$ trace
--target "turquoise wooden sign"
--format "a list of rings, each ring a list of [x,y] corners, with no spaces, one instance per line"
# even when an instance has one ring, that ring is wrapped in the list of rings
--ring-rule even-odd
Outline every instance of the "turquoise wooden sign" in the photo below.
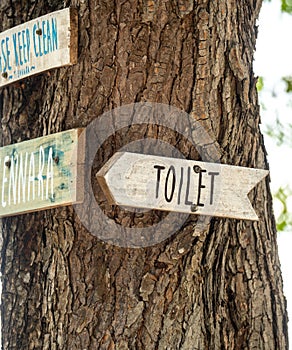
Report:
[[[82,200],[83,178],[81,168],[83,162],[82,159],[84,153],[83,144],[78,137],[83,129],[74,129],[19,143],[0,148],[0,217],[12,215],[76,203]]]

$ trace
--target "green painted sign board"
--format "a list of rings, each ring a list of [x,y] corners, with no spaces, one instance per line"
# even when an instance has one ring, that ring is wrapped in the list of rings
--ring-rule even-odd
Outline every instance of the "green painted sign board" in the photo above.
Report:
[[[76,203],[82,201],[81,194],[82,196],[83,181],[82,168],[83,144],[78,136],[81,134],[82,129],[75,129],[66,131],[11,145],[0,148],[0,217],[8,216],[23,213],[56,207]]]

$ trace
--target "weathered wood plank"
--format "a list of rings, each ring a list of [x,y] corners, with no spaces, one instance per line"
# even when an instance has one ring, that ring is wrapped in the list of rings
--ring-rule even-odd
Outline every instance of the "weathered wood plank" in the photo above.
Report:
[[[0,34],[0,87],[48,70],[54,68],[70,65],[77,63],[78,35],[78,23],[77,10],[71,7],[63,10],[57,11],[30,21],[10,29]]]
[[[249,168],[179,159],[125,152],[121,152],[114,155],[102,168],[97,174],[97,178],[110,203],[126,206],[181,212],[251,220],[258,220],[258,216],[252,207],[247,195],[254,186],[268,174],[267,170]]]
[[[75,129],[62,132],[0,148],[0,217],[67,205],[81,201],[83,192],[80,188],[81,186],[83,190],[83,168],[84,143],[79,135],[83,129]]]

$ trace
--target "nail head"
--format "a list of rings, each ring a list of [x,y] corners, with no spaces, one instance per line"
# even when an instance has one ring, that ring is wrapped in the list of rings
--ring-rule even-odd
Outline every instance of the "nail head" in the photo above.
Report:
[[[193,169],[195,172],[196,173],[200,173],[201,171],[201,167],[197,165],[195,165],[194,164]]]

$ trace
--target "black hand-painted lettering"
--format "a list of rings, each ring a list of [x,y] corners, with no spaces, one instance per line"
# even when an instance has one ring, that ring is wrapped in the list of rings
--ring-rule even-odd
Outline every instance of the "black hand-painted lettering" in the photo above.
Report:
[[[190,205],[194,203],[191,201],[189,201],[189,195],[190,185],[190,181],[191,167],[188,167],[187,176],[186,194],[185,199],[185,203],[186,205]]]
[[[157,174],[156,189],[156,198],[158,198],[159,194],[159,189],[161,174],[161,170],[164,170],[165,168],[164,166],[156,165],[154,165],[154,168],[157,169]]]
[[[175,168],[172,166],[170,166],[170,167],[167,174],[166,178],[165,187],[165,198],[167,202],[171,202],[173,198],[175,187],[176,179]],[[172,180],[171,193],[169,197],[168,196],[168,184],[169,176],[172,171]]]
[[[215,179],[214,181],[215,176],[219,175],[219,172],[208,172],[208,175],[212,176],[211,177],[211,182],[210,197],[210,205],[214,204],[213,203],[214,193],[214,185]]]
[[[197,201],[197,206],[201,206],[201,207],[205,205],[202,203],[200,203],[201,189],[206,187],[206,186],[202,184],[202,173],[204,173],[207,171],[203,169],[202,168],[199,174],[198,190]]]
[[[184,176],[183,178],[184,173],[184,169],[185,168],[181,167],[181,174],[179,187],[178,196],[178,206],[180,203],[181,193],[183,182]]]

